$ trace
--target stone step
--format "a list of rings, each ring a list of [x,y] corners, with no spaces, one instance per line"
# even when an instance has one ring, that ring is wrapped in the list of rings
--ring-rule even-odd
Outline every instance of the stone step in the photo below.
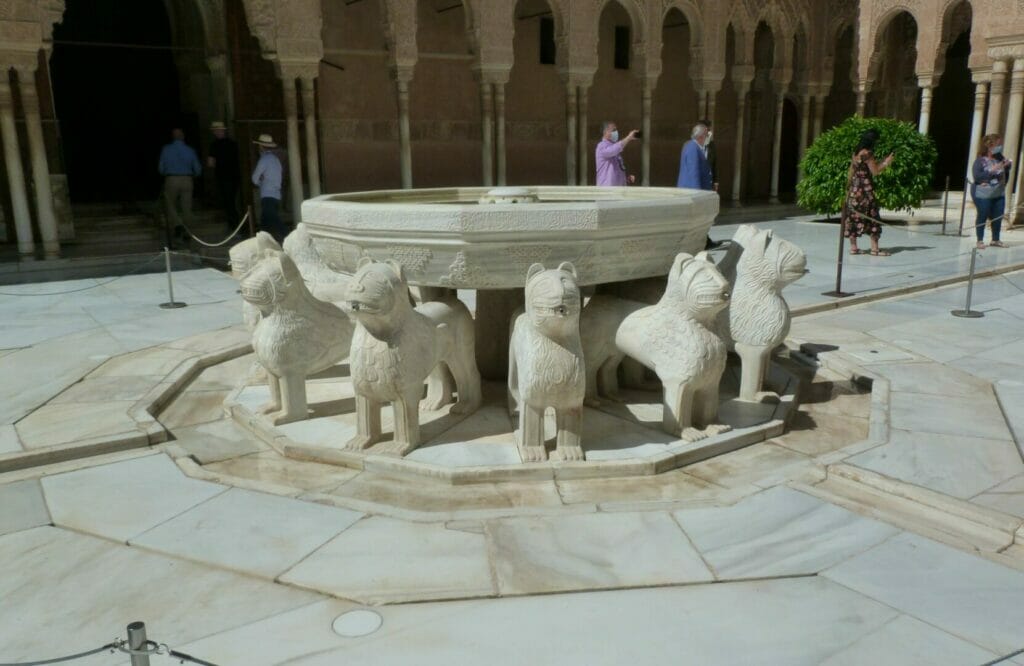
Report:
[[[825,480],[812,485],[800,484],[799,489],[834,504],[966,551],[979,553],[1024,571],[1024,519],[850,465],[840,463],[827,466]]]

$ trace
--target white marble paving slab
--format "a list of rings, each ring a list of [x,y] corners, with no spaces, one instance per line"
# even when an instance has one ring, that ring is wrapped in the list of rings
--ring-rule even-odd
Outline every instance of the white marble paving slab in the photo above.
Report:
[[[1024,606],[1020,603],[1024,590],[1024,572],[1013,570],[912,534],[904,533],[823,573],[827,578],[950,633],[959,636],[998,654],[1004,654],[1020,648],[1022,643],[1020,628],[1024,622]]]
[[[34,479],[29,479],[0,485],[0,536],[19,531],[50,524],[50,518],[39,481]]]
[[[175,442],[186,450],[204,465],[264,451],[270,448],[254,435],[232,421],[225,419],[188,427],[174,429]]]
[[[55,524],[119,541],[125,541],[226,490],[223,486],[186,477],[167,455],[158,454],[42,478],[43,489]]]
[[[395,603],[405,601],[465,598],[494,595],[496,591],[492,581],[484,535],[448,529],[437,523],[409,523],[384,517],[370,517],[355,524],[280,577],[280,581],[367,603]]]
[[[820,664],[841,646],[848,645],[877,630],[897,615],[889,608],[820,578],[794,579],[590,593],[550,595],[440,604],[419,604],[379,609],[385,621],[380,631],[365,638],[351,640],[346,647],[293,661],[296,666],[336,666],[341,663],[371,663],[375,666],[478,664],[518,666],[523,664],[609,666],[626,664],[663,665],[761,665],[810,666]]]
[[[972,397],[926,395],[918,393],[892,392],[890,396],[890,422],[892,428],[921,433],[933,433],[1002,440],[1011,439],[1010,433],[994,394],[990,391],[983,391]]]
[[[297,489],[312,491],[317,490],[323,491],[334,488],[358,475],[359,471],[339,466],[284,458],[274,451],[246,455],[210,464],[204,464],[205,470]]]
[[[813,574],[874,546],[898,532],[895,528],[863,517],[789,488],[777,487],[743,499],[734,506],[683,510],[673,513],[676,519],[720,579],[748,578]]]
[[[564,591],[711,581],[713,576],[669,514],[661,512],[642,513],[611,513],[585,514],[562,517],[528,517],[499,520],[486,524],[501,594],[529,594]]]
[[[222,570],[200,566],[53,527],[41,527],[0,537],[0,566],[5,571],[17,571],[17,575],[0,576],[0,643],[5,661],[23,661],[57,656],[102,645],[125,633],[125,624],[135,620],[145,620],[149,636],[175,646],[317,602],[317,595]],[[73,662],[77,666],[111,666],[111,655],[105,653]],[[263,663],[255,653],[246,664]],[[128,663],[124,660],[116,659],[112,663]]]
[[[987,381],[976,377],[966,372],[936,362],[915,362],[913,363],[892,363],[876,368],[875,372],[889,380],[891,391],[909,392],[949,396],[976,396],[979,392],[988,390]]]
[[[132,400],[111,401],[87,403],[58,403],[44,405],[17,423],[16,428],[23,447],[27,450],[58,445],[101,436],[136,432],[138,428],[135,420],[128,413],[136,402]]]
[[[23,450],[17,431],[14,425],[0,425],[0,454],[20,452]]]
[[[1004,380],[996,382],[993,387],[1005,418],[1018,448],[1024,447],[1024,414],[1018,407],[1024,403],[1024,373],[1015,380]]]
[[[971,497],[1013,476],[1024,472],[1024,465],[1013,440],[998,440],[891,429],[889,443],[848,459],[850,463],[920,486],[960,498]]]
[[[1008,343],[1020,338],[1020,319],[1001,311],[991,311],[982,319],[964,319],[945,314],[902,325],[875,330],[871,333],[876,337],[934,361],[943,362],[991,349]]]
[[[110,401],[137,401],[146,395],[148,391],[165,379],[163,375],[140,375],[138,376],[120,377],[110,376],[87,378],[74,384],[51,400],[49,404],[76,403],[100,403]]]
[[[909,616],[901,615],[877,630],[844,647],[821,662],[822,666],[855,666],[891,664],[901,666],[958,666],[983,664],[994,659],[997,655]]]
[[[132,539],[130,543],[160,552],[233,570],[271,578],[281,573],[360,519],[362,513],[236,488],[234,488]]]
[[[160,347],[154,347],[120,355],[105,362],[90,374],[89,378],[108,377],[120,377],[153,375],[166,376],[185,361],[199,355],[194,352]]]

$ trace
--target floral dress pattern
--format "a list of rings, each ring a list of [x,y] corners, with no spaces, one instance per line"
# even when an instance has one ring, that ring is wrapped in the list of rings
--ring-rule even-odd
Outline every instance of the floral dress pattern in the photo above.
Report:
[[[873,152],[864,149],[852,158],[849,174],[846,205],[843,211],[842,220],[845,229],[844,234],[848,238],[858,238],[864,235],[875,238],[881,237],[882,225],[874,220],[880,219],[880,212],[874,191],[873,177],[868,163],[873,157]]]

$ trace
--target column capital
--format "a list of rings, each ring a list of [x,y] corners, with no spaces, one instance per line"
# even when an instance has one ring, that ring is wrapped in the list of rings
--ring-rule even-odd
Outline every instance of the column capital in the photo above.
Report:
[[[409,63],[393,64],[389,69],[389,73],[392,79],[398,84],[407,86],[414,79],[415,61]]]
[[[560,76],[565,84],[570,87],[577,87],[587,89],[592,85],[594,77],[596,73],[596,69],[586,68],[588,69],[566,69],[559,72]]]
[[[992,64],[991,71],[991,75],[1003,74],[1007,72],[1009,68],[1009,61],[1001,58],[995,58]],[[991,55],[991,49],[990,51],[990,57]]]
[[[738,90],[742,89],[745,93],[755,77],[755,67],[752,65],[734,65],[731,72],[734,85]]]
[[[493,65],[485,66],[477,65],[472,68],[474,76],[479,83],[483,84],[506,85],[510,79],[511,71],[511,65]]]
[[[285,62],[277,61],[276,69],[279,77],[284,81],[306,78],[316,79],[319,74],[319,61],[315,62]]]
[[[923,74],[918,74],[917,79],[919,88],[930,91],[935,85],[935,78],[932,73],[927,73]]]

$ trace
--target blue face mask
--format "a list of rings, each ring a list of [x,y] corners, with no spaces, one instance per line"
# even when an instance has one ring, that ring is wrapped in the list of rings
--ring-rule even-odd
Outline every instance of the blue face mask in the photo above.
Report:
[[[618,130],[615,130],[611,132],[610,136],[610,140],[613,142],[618,142],[619,140],[619,134]]]
[[[995,154],[1001,154],[1003,151],[1004,146],[1000,144],[994,147],[993,146],[992,153]]]

